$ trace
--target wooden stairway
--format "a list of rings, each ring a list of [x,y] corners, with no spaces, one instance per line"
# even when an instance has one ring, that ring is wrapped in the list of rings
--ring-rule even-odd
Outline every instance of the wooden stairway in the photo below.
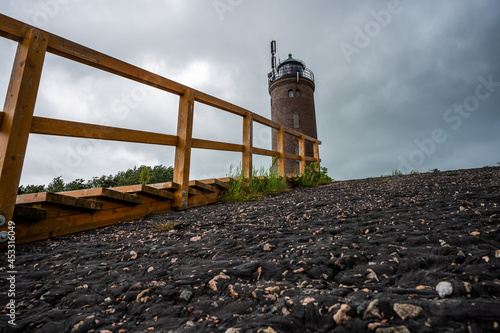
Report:
[[[167,212],[180,209],[172,206],[174,193],[180,189],[179,185],[173,182],[152,184],[124,186],[112,188],[98,188],[56,193],[41,193],[18,195],[14,213],[16,243],[21,244],[106,226],[119,222],[137,219],[147,215]],[[228,185],[228,178],[223,179],[195,180],[189,182],[187,203],[189,208],[217,202],[220,195]],[[7,243],[3,242],[0,247],[6,247]]]

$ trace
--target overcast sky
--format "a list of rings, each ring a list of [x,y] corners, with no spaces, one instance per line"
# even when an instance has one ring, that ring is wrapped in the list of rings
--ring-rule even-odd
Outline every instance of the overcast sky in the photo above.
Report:
[[[328,168],[330,176],[337,180],[379,176],[397,169],[404,172],[482,167],[500,162],[500,2],[496,0],[346,1],[319,0],[313,1],[279,0],[114,0],[1,0],[1,13],[223,99],[269,118],[270,114],[267,74],[270,70],[270,41],[277,40],[277,55],[284,61],[291,52],[315,73],[315,98],[322,165]],[[46,59],[36,106],[35,115],[171,134],[176,134],[178,97],[48,54]],[[173,165],[174,148],[30,135],[21,184],[46,184],[61,174],[65,181],[114,173],[138,165]],[[241,143],[241,118],[196,103],[195,110],[194,137],[205,139]],[[225,177],[230,165],[240,164],[242,154],[194,150],[191,167],[191,179]],[[0,38],[0,97],[5,97],[16,46],[14,42]],[[254,126],[254,146],[271,148],[270,131],[261,126]],[[270,165],[271,158],[255,157],[255,164]]]

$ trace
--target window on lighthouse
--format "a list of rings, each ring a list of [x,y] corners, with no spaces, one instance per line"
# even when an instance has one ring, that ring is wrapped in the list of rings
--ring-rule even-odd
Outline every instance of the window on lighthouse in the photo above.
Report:
[[[293,125],[295,129],[298,129],[299,127],[299,116],[297,112],[296,111],[293,115]]]
[[[288,92],[288,97],[290,98],[294,97],[294,92],[291,88]]]
[[[301,93],[300,90],[297,89],[295,93],[295,97],[300,97]]]

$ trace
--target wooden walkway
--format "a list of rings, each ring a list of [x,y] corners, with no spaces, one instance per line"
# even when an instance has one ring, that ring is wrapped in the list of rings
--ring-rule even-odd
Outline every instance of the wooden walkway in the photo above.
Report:
[[[98,188],[68,192],[52,193],[47,192],[21,195],[17,196],[14,214],[14,218],[16,229],[16,244],[36,241],[110,225],[119,222],[137,219],[147,215],[168,212],[176,209],[172,204],[175,192],[179,189],[179,185],[172,182],[155,184],[126,186],[113,188]],[[228,183],[228,179],[212,179],[199,181],[190,181],[187,193],[187,206],[192,207],[215,203]],[[7,243],[0,243],[0,247],[6,247]]]

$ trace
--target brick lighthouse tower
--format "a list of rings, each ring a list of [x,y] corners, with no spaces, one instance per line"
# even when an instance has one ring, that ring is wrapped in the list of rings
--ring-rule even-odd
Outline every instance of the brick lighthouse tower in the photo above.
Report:
[[[271,41],[272,65],[272,71],[268,74],[269,78],[269,91],[271,98],[271,117],[273,121],[279,124],[296,130],[317,139],[317,133],[314,98],[315,85],[313,72],[306,67],[305,63],[300,60],[293,58],[291,53],[286,60],[276,64],[276,41]],[[292,136],[287,134],[285,137],[285,153],[299,155],[299,147],[298,138]],[[287,174],[296,174],[299,172],[298,161],[290,160],[286,160],[286,165],[285,170]],[[311,142],[306,142],[306,156],[313,156],[313,146]],[[273,150],[277,150],[277,133],[273,130],[272,144]]]

